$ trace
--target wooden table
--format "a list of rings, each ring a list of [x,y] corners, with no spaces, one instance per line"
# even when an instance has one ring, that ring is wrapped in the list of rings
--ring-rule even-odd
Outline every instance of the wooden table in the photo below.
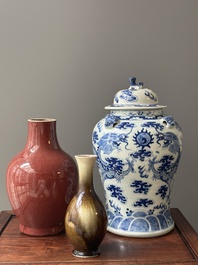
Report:
[[[20,233],[18,226],[19,225],[18,218],[7,211],[0,212],[0,264],[33,264],[37,265],[42,264],[56,265],[69,264],[87,264],[93,265],[98,264],[105,265],[128,264],[153,265],[159,264],[162,265],[183,265],[198,264],[198,235],[178,209],[172,209],[172,215],[176,224],[174,229],[169,234],[159,237],[142,239],[121,237],[107,232],[107,233],[100,247],[101,255],[98,257],[86,259],[78,258],[72,256],[72,246],[68,241],[64,232],[55,236],[43,237],[31,237]]]

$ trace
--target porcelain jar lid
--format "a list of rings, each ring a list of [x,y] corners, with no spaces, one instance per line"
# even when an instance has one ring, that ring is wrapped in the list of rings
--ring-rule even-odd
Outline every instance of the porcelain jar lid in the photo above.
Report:
[[[157,96],[151,89],[147,88],[143,88],[143,84],[144,83],[140,82],[136,85],[136,77],[131,77],[133,78],[129,78],[130,86],[128,89],[121,90],[117,92],[114,98],[113,104],[105,107],[105,109],[116,110],[141,110],[160,109],[164,108],[167,106],[159,105],[158,102],[158,98]]]

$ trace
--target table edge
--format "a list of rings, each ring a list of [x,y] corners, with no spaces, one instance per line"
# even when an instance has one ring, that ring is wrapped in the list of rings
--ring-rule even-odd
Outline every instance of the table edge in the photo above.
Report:
[[[13,211],[3,210],[5,211],[1,211],[0,214],[0,237],[1,235],[9,222],[12,218],[14,216]]]
[[[188,248],[191,253],[195,259],[196,260],[198,261],[198,235],[194,228],[191,225],[187,220],[180,210],[177,208],[171,208],[171,214],[175,223],[175,226],[178,232]]]

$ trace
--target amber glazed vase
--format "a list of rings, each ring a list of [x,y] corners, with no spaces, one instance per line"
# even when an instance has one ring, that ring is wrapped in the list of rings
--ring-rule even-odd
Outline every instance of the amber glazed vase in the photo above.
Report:
[[[78,191],[71,201],[67,209],[65,220],[66,233],[69,240],[72,244],[74,246],[73,255],[77,257],[86,258],[99,256],[100,252],[98,248],[104,237],[106,232],[107,224],[107,219],[106,212],[102,203],[94,190],[93,181],[93,170],[96,157],[95,155],[79,155],[75,157],[77,162],[79,175],[78,187]]]
[[[12,159],[7,168],[7,191],[10,202],[13,209],[20,222],[20,231],[28,235],[35,236],[45,236],[57,234],[65,229],[64,223],[65,213],[69,203],[76,192],[77,184],[77,168],[75,162],[71,156],[63,151],[59,145],[56,132],[56,120],[54,119],[38,118],[40,119],[28,119],[28,138],[24,149]]]

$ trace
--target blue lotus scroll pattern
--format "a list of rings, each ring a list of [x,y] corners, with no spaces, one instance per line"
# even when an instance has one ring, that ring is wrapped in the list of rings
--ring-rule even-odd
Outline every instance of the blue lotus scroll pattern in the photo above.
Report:
[[[92,137],[93,147],[94,152],[97,156],[97,164],[101,177],[105,192],[106,204],[106,209],[108,217],[108,225],[109,229],[131,232],[148,232],[166,229],[173,225],[173,221],[170,212],[170,198],[173,182],[173,178],[177,170],[181,154],[182,138],[181,129],[171,116],[163,117],[162,112],[155,115],[155,111],[149,111],[149,117],[145,112],[141,112],[141,123],[137,116],[133,116],[133,113],[124,115],[119,112],[114,111],[103,119],[95,126]]]

